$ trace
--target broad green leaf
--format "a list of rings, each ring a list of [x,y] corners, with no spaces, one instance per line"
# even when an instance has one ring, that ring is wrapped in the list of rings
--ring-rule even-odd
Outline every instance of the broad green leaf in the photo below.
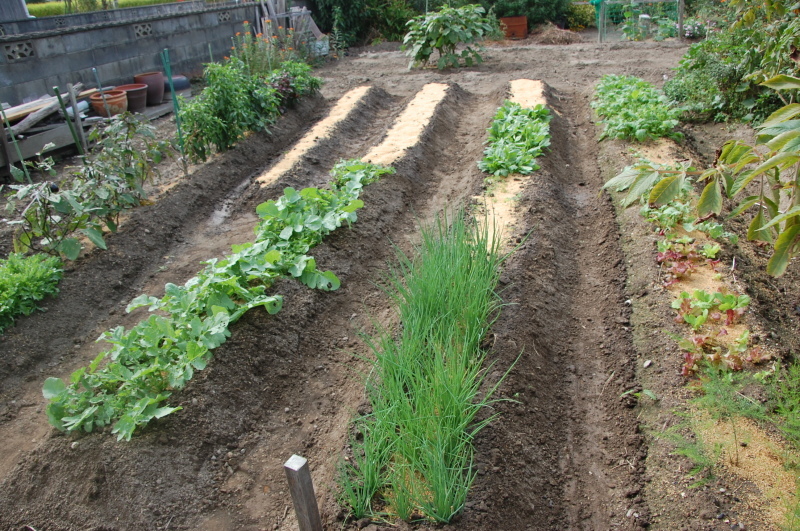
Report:
[[[749,241],[758,241],[773,242],[773,234],[769,229],[765,230],[762,230],[766,222],[763,209],[759,208],[758,212],[751,222],[748,228],[747,237]]]
[[[639,175],[640,171],[637,166],[629,166],[624,168],[622,172],[607,181],[603,186],[604,189],[614,188],[618,192],[622,192],[631,186],[635,182]]]
[[[291,237],[294,232],[294,228],[290,226],[286,226],[281,232],[279,236],[282,240],[287,240]]]
[[[722,196],[718,180],[714,179],[707,184],[702,192],[697,205],[697,212],[700,217],[704,217],[712,213],[719,215],[721,212],[723,205]]]
[[[780,170],[786,169],[800,160],[800,154],[785,152],[776,155],[768,159],[751,171],[741,175],[736,180],[732,188],[731,195],[735,195],[741,191],[756,177],[771,169],[776,168]]]
[[[766,86],[775,90],[787,90],[800,88],[800,78],[790,76],[782,74],[769,79],[760,85]]]
[[[800,232],[800,225],[793,225],[780,234],[775,244],[774,253],[768,262],[767,267],[767,273],[773,276],[778,277],[784,274],[789,264],[791,259],[797,253],[798,239]]]
[[[91,227],[83,230],[83,232],[94,245],[101,249],[106,250],[107,246],[105,242],[101,231]]]
[[[277,217],[280,212],[274,201],[269,201],[260,204],[256,207],[256,211],[259,217],[263,218],[268,217]]]
[[[800,115],[800,103],[792,103],[779,109],[770,115],[758,128],[762,129],[771,127]],[[800,88],[799,84],[798,88]]]
[[[794,217],[800,216],[800,205],[798,205],[793,207],[784,213],[774,217],[770,222],[763,226],[763,228],[773,227],[778,224],[789,218]]]
[[[757,135],[757,142],[760,144],[765,144],[775,137],[783,133],[796,130],[800,128],[800,119],[794,119],[783,122],[781,122],[773,126],[766,128],[761,128]]]
[[[59,244],[58,249],[67,259],[72,260],[76,260],[80,253],[81,249],[81,245],[79,241],[75,238],[66,238]]]
[[[731,219],[739,215],[750,208],[759,201],[759,196],[750,196],[745,199],[728,215],[727,219]]]
[[[623,207],[627,207],[637,201],[653,187],[661,178],[661,174],[656,171],[643,171],[631,187],[629,192],[625,199],[621,202]]]
[[[164,406],[166,407],[161,407],[156,409],[153,413],[153,418],[159,419],[165,416],[180,410],[183,408],[179,407],[168,407]]]
[[[42,392],[45,399],[51,400],[57,397],[66,390],[66,384],[59,378],[49,377],[44,383]]]
[[[800,130],[794,130],[782,133],[768,141],[765,145],[772,151],[781,151],[783,152],[796,151],[800,150]]]
[[[654,205],[660,206],[670,202],[672,200],[679,194],[684,180],[682,175],[673,175],[661,179],[653,188],[648,197],[648,203]]]

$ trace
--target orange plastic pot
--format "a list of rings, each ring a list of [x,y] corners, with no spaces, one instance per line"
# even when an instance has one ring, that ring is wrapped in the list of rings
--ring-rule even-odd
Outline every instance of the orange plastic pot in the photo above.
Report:
[[[95,112],[101,116],[108,117],[126,112],[127,108],[127,93],[123,90],[111,90],[101,93],[95,93],[89,96],[90,102]],[[105,105],[102,97],[105,96]],[[108,114],[106,111],[106,105],[108,108]]]

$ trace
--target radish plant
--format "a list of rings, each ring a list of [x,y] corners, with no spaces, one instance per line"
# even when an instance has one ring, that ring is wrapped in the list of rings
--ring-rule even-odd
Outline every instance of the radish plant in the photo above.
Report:
[[[212,356],[211,351],[226,341],[230,334],[229,327],[251,308],[262,307],[271,315],[281,310],[283,297],[265,293],[278,277],[295,277],[309,287],[325,290],[337,290],[340,282],[332,272],[318,270],[314,259],[305,254],[336,228],[357,221],[356,211],[364,205],[358,198],[364,186],[394,170],[356,161],[343,161],[333,168],[331,190],[309,188],[299,191],[288,187],[280,199],[264,203],[256,209],[261,219],[256,229],[256,242],[233,246],[233,252],[221,260],[209,260],[201,272],[181,286],[166,284],[163,298],[142,295],[131,301],[127,311],[146,306],[152,314],[129,330],[119,327],[104,333],[100,338],[112,346],[100,353],[90,365],[75,371],[67,382],[51,377],[44,384],[43,395],[50,400],[47,409],[49,421],[60,430],[90,432],[95,428],[110,425],[118,439],[129,440],[136,428],[180,409],[162,404],[174,391],[182,389],[197,371],[205,368]]]

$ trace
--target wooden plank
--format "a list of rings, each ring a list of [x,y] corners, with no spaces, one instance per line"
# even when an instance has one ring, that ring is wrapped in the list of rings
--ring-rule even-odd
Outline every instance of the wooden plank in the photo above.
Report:
[[[24,118],[30,114],[39,110],[57,101],[57,97],[53,96],[6,109],[6,114],[9,122],[11,122]],[[97,89],[92,89],[81,92],[78,96],[79,99],[87,97],[97,91]],[[68,97],[67,93],[62,94],[62,98]]]
[[[269,17],[271,24],[271,31],[269,35],[265,32],[265,36],[270,37],[277,34],[278,22],[277,17],[277,13],[275,5],[273,0],[266,0],[266,4],[268,11]]]
[[[18,139],[18,143],[23,159],[28,159],[33,157],[40,152],[44,153],[43,149],[45,145],[52,143],[53,145],[48,151],[75,144],[68,126],[65,123],[60,126],[44,133],[28,137],[24,139]],[[8,155],[12,163],[20,162],[15,149]],[[2,162],[7,165],[7,160]]]
[[[58,110],[59,104],[56,98],[53,98],[53,102],[50,104],[30,114],[17,124],[11,127],[11,131],[16,135],[18,135],[29,130],[35,125]],[[80,91],[83,85],[79,83],[74,86],[76,91]]]
[[[77,134],[84,154],[88,153],[88,145],[87,140],[84,134],[83,125],[80,112],[78,108],[76,95],[77,91],[75,87],[69,82],[67,85],[71,106],[73,111],[73,120],[75,124]],[[68,114],[64,119],[69,120]]]
[[[300,531],[323,531],[308,464],[306,459],[294,454],[284,465],[285,471],[297,517]]]

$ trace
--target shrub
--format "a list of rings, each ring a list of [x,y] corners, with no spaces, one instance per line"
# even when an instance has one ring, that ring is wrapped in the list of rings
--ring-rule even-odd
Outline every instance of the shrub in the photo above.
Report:
[[[481,0],[481,3],[487,10],[492,7],[498,17],[519,16],[527,16],[529,25],[533,25],[548,22],[563,22],[570,0],[499,0],[495,1],[485,0]]]
[[[186,144],[187,155],[193,159],[205,161],[213,148],[219,151],[229,150],[247,131],[264,131],[279,115],[283,106],[290,105],[300,96],[306,95],[319,88],[321,81],[309,75],[310,67],[304,63],[288,62],[280,64],[281,68],[267,75],[252,75],[243,61],[235,56],[222,64],[208,63],[205,72],[207,85],[199,97],[182,105],[181,120],[187,129]]]
[[[489,20],[483,17],[484,9],[476,3],[459,8],[444,7],[439,12],[432,12],[408,22],[409,31],[404,38],[403,48],[412,59],[408,67],[427,65],[433,52],[437,50],[439,57],[436,66],[440,69],[450,66],[459,67],[462,58],[468,67],[475,62],[481,63],[482,59],[478,52],[469,45],[479,41],[485,35],[493,30]],[[458,56],[455,51],[458,44],[466,44],[466,47]]]
[[[596,27],[595,9],[590,5],[577,5],[571,2],[567,7],[565,14],[567,26],[568,29],[575,31],[580,31],[586,28]]]

